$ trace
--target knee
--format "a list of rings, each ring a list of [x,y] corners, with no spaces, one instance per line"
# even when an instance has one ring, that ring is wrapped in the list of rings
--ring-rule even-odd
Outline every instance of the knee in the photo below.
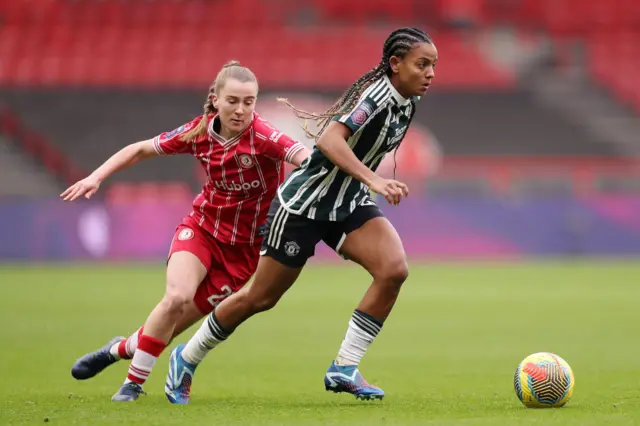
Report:
[[[407,279],[409,274],[407,261],[403,255],[383,263],[379,269],[376,278],[386,283],[397,291],[399,291],[402,285]]]
[[[168,286],[167,290],[161,304],[164,308],[164,311],[169,315],[177,315],[181,313],[186,305],[192,300],[193,296],[188,294],[182,289],[171,286]]]

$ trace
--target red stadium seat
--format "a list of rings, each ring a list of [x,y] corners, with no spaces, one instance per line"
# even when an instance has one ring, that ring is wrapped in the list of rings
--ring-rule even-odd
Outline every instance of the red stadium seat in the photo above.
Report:
[[[595,32],[587,39],[589,44],[588,54],[589,68],[592,77],[596,83],[609,89],[616,98],[625,104],[637,106],[638,99],[640,92],[640,85],[637,78],[637,69],[640,64],[638,58],[640,54],[640,35],[634,31],[623,29],[611,30],[603,32]]]
[[[317,26],[297,27],[284,25],[290,3],[277,0],[219,0],[214,2],[166,0],[145,1],[105,0],[97,2],[79,0],[74,2],[54,1],[46,13],[51,19],[43,21],[41,16],[20,12],[20,25],[4,26],[0,40],[0,84],[16,85],[147,86],[199,87],[210,84],[221,65],[229,59],[238,59],[255,69],[263,86],[310,88],[316,86],[342,89],[363,73],[375,66],[380,58],[382,42],[393,25],[371,26],[365,23],[372,19],[389,22],[413,20],[421,7],[419,2],[411,1],[400,4],[392,0],[372,0],[367,3],[320,0],[314,1],[325,20]],[[432,33],[443,55],[437,81],[440,86],[462,85],[475,86],[512,85],[513,76],[494,68],[472,45],[464,45],[453,35]],[[473,63],[479,72],[466,73],[467,63]],[[333,21],[347,21],[350,25],[340,25]]]

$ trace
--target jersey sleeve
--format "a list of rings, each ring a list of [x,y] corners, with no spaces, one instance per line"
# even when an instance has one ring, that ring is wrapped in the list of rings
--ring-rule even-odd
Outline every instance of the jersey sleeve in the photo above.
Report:
[[[373,117],[377,111],[378,106],[374,100],[368,96],[363,96],[358,102],[350,111],[343,115],[333,117],[333,120],[345,124],[354,134],[363,127],[367,121]]]
[[[173,155],[191,152],[191,144],[186,142],[181,139],[181,135],[188,131],[198,124],[198,123],[201,118],[200,116],[192,121],[170,131],[161,133],[153,139],[153,146],[158,155]]]
[[[286,162],[291,162],[297,152],[304,149],[304,145],[285,134],[272,127],[270,124],[263,120],[262,121],[259,131],[257,133],[258,138],[261,142],[261,152],[262,154],[275,160],[282,160]]]

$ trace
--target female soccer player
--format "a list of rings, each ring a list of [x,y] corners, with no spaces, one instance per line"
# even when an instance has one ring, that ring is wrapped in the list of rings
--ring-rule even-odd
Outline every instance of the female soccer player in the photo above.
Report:
[[[172,339],[211,311],[222,300],[243,287],[256,269],[268,208],[284,176],[283,160],[299,166],[311,151],[275,129],[254,111],[258,93],[257,79],[251,71],[235,61],[224,66],[211,86],[204,107],[204,114],[177,129],[148,140],[132,144],[122,149],[86,178],[69,187],[61,196],[66,201],[73,201],[84,195],[88,199],[97,191],[102,181],[117,171],[150,157],[183,153],[195,156],[205,169],[208,178],[201,193],[194,199],[192,211],[177,228],[170,248],[167,267],[165,295],[148,317],[143,327],[127,339],[118,336],[102,348],[81,358],[72,368],[73,377],[80,380],[92,377],[119,359],[132,359],[127,378],[112,401],[134,401],[143,393],[142,387],[160,354]]]
[[[405,254],[399,235],[368,195],[369,189],[384,196],[389,203],[396,205],[408,194],[407,186],[401,182],[381,178],[374,172],[385,155],[399,146],[414,115],[415,100],[425,94],[433,79],[438,53],[428,34],[413,28],[403,28],[392,32],[385,42],[380,63],[361,78],[324,114],[317,115],[294,109],[299,117],[316,119],[320,126],[319,138],[311,157],[289,175],[278,191],[278,196],[272,203],[267,221],[269,232],[262,245],[261,257],[252,283],[217,306],[186,346],[181,344],[172,352],[165,391],[171,403],[188,403],[193,373],[208,352],[227,339],[234,330],[252,315],[272,308],[296,280],[308,258],[313,256],[316,245],[321,239],[343,256],[363,266],[373,276],[373,282],[350,319],[348,329],[336,358],[326,373],[324,381],[327,390],[354,394],[357,398],[380,399],[385,395],[382,390],[367,383],[358,372],[358,364],[388,317],[409,272]]]

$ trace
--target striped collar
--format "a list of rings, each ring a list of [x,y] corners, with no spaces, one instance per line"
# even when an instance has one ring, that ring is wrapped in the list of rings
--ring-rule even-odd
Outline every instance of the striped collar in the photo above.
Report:
[[[226,139],[214,130],[214,126],[217,119],[219,122],[219,114],[217,114],[210,120],[208,128],[208,136],[220,143],[221,145],[226,146],[238,141],[243,135],[252,125],[255,119],[255,115],[256,114],[252,113],[251,120],[249,125],[232,138]]]
[[[410,103],[411,99],[404,98],[396,89],[391,82],[388,76],[386,74],[383,78],[383,79],[387,87],[390,91],[392,98],[396,101],[398,105],[404,106]]]

